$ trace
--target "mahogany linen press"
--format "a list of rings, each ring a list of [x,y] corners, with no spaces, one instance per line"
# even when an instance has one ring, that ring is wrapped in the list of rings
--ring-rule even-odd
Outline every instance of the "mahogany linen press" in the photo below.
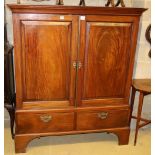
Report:
[[[135,54],[140,16],[147,9],[139,8],[126,8],[78,6],[61,6],[39,5],[18,5],[12,4],[8,5],[13,12],[13,20],[15,67],[16,93],[16,103],[15,122],[16,126],[15,137],[15,149],[16,153],[25,152],[27,144],[32,140],[39,137],[55,135],[76,134],[98,132],[104,132],[113,133],[118,136],[119,145],[128,144],[130,129],[130,108],[129,101]]]

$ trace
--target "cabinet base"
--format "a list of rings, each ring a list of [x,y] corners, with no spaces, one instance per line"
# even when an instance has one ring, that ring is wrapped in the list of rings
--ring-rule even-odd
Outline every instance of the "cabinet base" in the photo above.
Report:
[[[33,139],[42,137],[56,135],[54,136],[65,135],[76,134],[89,133],[102,132],[113,133],[117,135],[118,139],[118,144],[121,145],[127,145],[129,141],[130,130],[127,126],[127,128],[118,128],[110,129],[94,130],[77,131],[72,131],[57,133],[46,133],[30,134],[22,134],[18,135],[18,133],[15,137],[15,152],[18,153],[24,153],[26,152],[26,148],[29,142],[31,142]]]

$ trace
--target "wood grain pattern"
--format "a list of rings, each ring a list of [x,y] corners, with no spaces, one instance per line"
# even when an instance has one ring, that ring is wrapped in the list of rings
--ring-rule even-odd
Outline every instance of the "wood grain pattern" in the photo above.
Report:
[[[55,99],[64,100],[69,98],[69,88],[68,88],[70,81],[69,77],[70,73],[70,69],[69,67],[71,51],[70,46],[71,48],[71,23],[67,22],[57,22],[35,21],[23,21],[22,24],[23,32],[24,36],[22,36],[23,42],[23,46],[22,44],[23,50],[23,67],[24,93],[24,100],[57,100]],[[25,64],[24,62],[25,59]]]
[[[132,84],[132,80],[134,65],[135,59],[135,55],[137,43],[137,40],[139,28],[139,22],[140,18],[136,18],[134,22],[133,21],[132,34],[132,40],[131,38],[132,43],[130,49],[130,57],[131,57],[129,61],[129,70],[127,78],[126,85],[125,93],[126,99],[127,97],[129,101],[130,95],[130,89]]]
[[[23,89],[22,91],[22,78],[21,74],[22,76],[21,61],[22,61],[21,58],[21,52],[18,51],[21,51],[21,46],[20,42],[21,40],[21,36],[19,32],[20,28],[20,25],[19,14],[15,14],[17,15],[13,15],[13,33],[17,35],[15,36],[14,37],[14,57],[15,61],[14,59],[15,67],[15,81],[18,81],[18,84],[15,84],[16,92],[16,109],[18,109],[22,107]]]
[[[125,104],[129,104],[128,99],[129,101],[129,95],[131,83],[133,68],[134,57],[135,51],[135,45],[138,31],[137,30],[138,25],[139,17],[109,16],[103,16],[87,15],[84,20],[79,21],[81,25],[80,34],[80,48],[79,61],[84,65],[78,72],[78,81],[77,98],[79,106],[86,106],[85,104],[86,102],[88,107],[94,105],[98,106],[99,104],[98,100],[100,100],[100,106],[104,106],[106,99],[110,99],[113,104],[117,103],[117,97],[125,101],[120,103]]]
[[[36,138],[36,136],[35,135],[27,136],[18,136],[20,135],[17,136],[16,134],[15,139],[15,153],[26,153],[26,148],[29,142]]]
[[[113,104],[105,104],[107,105],[100,107],[102,106],[82,106],[78,107],[72,106],[65,106],[60,104],[60,105],[58,104],[57,106],[53,106],[53,102],[52,104],[47,102],[46,104],[38,103],[38,107],[35,103],[29,105],[29,104],[24,105],[23,109],[17,110],[15,111],[19,113],[26,112],[35,112],[44,110],[48,111],[57,112],[79,112],[87,110],[103,110],[107,108],[110,110],[110,109],[121,110],[129,110],[130,106],[126,104],[115,104],[117,105]]]
[[[33,13],[37,14],[41,13],[50,14],[48,13],[55,14],[64,14],[81,15],[115,15],[119,15],[128,16],[126,15],[133,16],[140,16],[143,12],[147,10],[148,9],[142,8],[122,8],[104,7],[88,6],[84,7],[76,6],[64,6],[46,5],[21,5],[11,4],[7,4],[7,6],[11,9],[13,13],[23,13],[21,12],[28,13]]]
[[[105,110],[94,111],[96,110],[89,111],[85,111],[77,113],[77,130],[85,130],[102,129],[118,127],[121,127],[128,126],[129,114],[129,110],[123,110],[103,109]],[[103,119],[99,116],[103,114],[105,113],[108,115],[103,118]],[[81,121],[82,120],[84,121]]]
[[[56,113],[51,111],[41,110],[43,111],[24,113],[16,113],[16,134],[22,134],[35,133],[50,132],[70,131],[74,129],[74,113],[72,112],[68,113],[66,112],[62,112]],[[41,120],[41,116],[50,116],[51,118],[52,119],[48,122],[45,122]]]
[[[107,129],[91,130],[86,130],[74,131],[58,132],[45,133],[31,134],[20,134],[16,135],[15,140],[15,152],[18,153],[24,153],[26,152],[26,148],[29,142],[31,142],[33,139],[47,136],[52,136],[50,135],[56,136],[65,135],[78,134],[91,133],[95,133],[104,132],[116,134],[116,135],[118,138],[118,144],[121,145],[127,145],[129,141],[129,139],[130,129],[127,127],[123,128],[115,128]]]
[[[69,101],[33,101],[29,102],[23,102],[23,109],[39,109],[37,110],[42,109],[48,109],[52,108],[50,109],[61,108],[71,108]]]
[[[33,101],[49,101],[58,102],[65,101],[69,105],[74,105],[75,91],[75,82],[76,70],[72,67],[72,63],[76,60],[77,54],[77,49],[78,45],[76,44],[78,37],[78,22],[77,24],[78,19],[77,16],[66,15],[62,16],[58,15],[45,15],[23,14],[19,14],[14,16],[14,33],[17,33],[17,37],[15,39],[15,57],[19,57],[15,61],[17,67],[15,68],[16,74],[16,81],[18,81],[18,85],[16,86],[17,96],[17,108],[22,108],[23,104],[23,101],[27,103]],[[57,35],[56,31],[60,31],[57,33],[60,35]],[[58,81],[56,84],[56,80]],[[32,61],[30,60],[35,59]]]
[[[100,99],[86,99],[82,101],[84,107],[85,106],[102,106],[100,105],[108,106],[119,105],[123,106],[124,105],[129,105],[127,104],[128,102],[129,101],[123,98],[103,98],[105,99],[102,98]]]
[[[124,91],[126,84],[127,75],[129,67],[130,51],[131,28],[131,24],[121,23],[111,23],[89,22],[91,23],[87,23],[87,36],[85,60],[84,83],[84,87],[83,98],[93,98],[116,97],[123,97],[124,95]]]

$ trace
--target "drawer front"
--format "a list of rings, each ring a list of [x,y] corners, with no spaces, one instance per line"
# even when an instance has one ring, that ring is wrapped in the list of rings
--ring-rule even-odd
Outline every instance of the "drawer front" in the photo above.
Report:
[[[73,130],[74,126],[74,112],[30,112],[18,113],[17,111],[16,116],[16,133],[20,134],[25,133],[39,133],[56,132],[69,131]]]
[[[77,130],[87,130],[104,129],[110,128],[123,127],[128,126],[129,116],[129,110],[101,110],[97,111],[86,111],[78,112],[77,115]]]

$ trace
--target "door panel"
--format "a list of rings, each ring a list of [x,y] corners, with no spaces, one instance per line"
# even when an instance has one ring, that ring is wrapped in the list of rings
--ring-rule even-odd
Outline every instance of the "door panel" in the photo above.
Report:
[[[52,101],[49,103],[57,103],[63,101],[68,101],[68,105],[74,105],[75,75],[76,72],[75,69],[73,70],[72,64],[76,57],[77,50],[75,44],[76,39],[76,35],[74,34],[77,29],[75,24],[76,16],[74,20],[70,15],[70,21],[67,17],[67,21],[60,21],[60,18],[55,19],[54,21],[51,20],[47,21],[41,18],[39,15],[39,20],[24,20],[21,22],[22,40],[22,74],[23,88],[22,86],[24,104],[32,103],[38,101],[44,101],[41,103],[46,103],[45,101]]]
[[[78,88],[78,105],[102,105],[106,104],[106,99],[107,102],[116,104],[120,101],[125,103],[126,93],[126,86],[130,65],[131,52],[130,50],[131,46],[132,26],[132,22],[120,20],[122,21],[117,22],[115,18],[107,21],[107,17],[96,17],[99,19],[95,19],[95,15],[91,20],[92,17],[86,16],[86,20],[80,22],[81,28],[81,32],[84,36],[81,36],[80,51],[79,61],[83,64],[82,68],[78,71],[78,85],[80,85]]]
[[[114,23],[88,22],[87,24],[87,28],[88,34],[86,39],[86,43],[87,49],[86,48],[87,57],[86,55],[85,59],[84,82],[84,87],[83,98],[92,98],[115,97],[123,97],[124,95],[124,91],[126,84],[127,75],[129,64],[129,58],[130,38],[131,24],[120,23]]]
[[[68,99],[69,97],[69,88],[68,90],[69,82],[69,77],[70,71],[69,67],[70,57],[70,53],[71,49],[70,48],[71,26],[71,22],[53,22],[31,21],[25,21],[21,23],[23,23],[24,39],[23,43],[25,46],[25,58],[22,60],[25,60],[25,74],[24,78],[25,82],[24,81],[25,87],[25,99],[30,100],[37,100],[35,99],[41,100]]]

